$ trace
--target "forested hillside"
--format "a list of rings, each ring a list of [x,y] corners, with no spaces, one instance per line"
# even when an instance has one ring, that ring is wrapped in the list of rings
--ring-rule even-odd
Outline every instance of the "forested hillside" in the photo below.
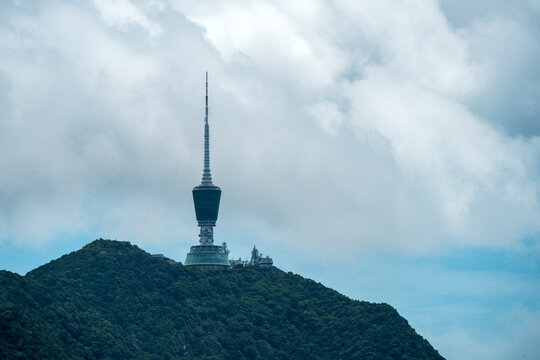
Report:
[[[294,274],[253,268],[240,268],[225,272],[205,272],[160,260],[128,243],[100,239],[89,244],[80,250],[64,256],[32,271],[23,277],[7,271],[0,271],[0,359],[389,359],[443,359],[391,306],[352,300],[322,285]]]

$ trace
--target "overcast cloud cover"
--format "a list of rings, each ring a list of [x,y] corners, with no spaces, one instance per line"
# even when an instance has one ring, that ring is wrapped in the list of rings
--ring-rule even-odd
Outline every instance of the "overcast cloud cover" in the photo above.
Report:
[[[540,358],[540,262],[538,236],[540,229],[540,3],[536,0],[510,1],[391,0],[369,1],[184,1],[166,0],[1,1],[0,7],[0,267],[24,273],[42,262],[79,247],[97,237],[116,238],[181,259],[197,236],[190,192],[201,176],[205,70],[209,72],[213,181],[224,189],[216,240],[228,242],[234,257],[246,256],[254,242],[280,266],[318,280],[354,298],[390,303],[446,357],[483,359]]]

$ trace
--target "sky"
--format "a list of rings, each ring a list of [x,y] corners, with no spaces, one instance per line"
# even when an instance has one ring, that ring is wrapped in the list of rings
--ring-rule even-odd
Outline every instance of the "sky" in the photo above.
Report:
[[[536,0],[406,0],[266,1],[114,0],[38,1],[8,0],[0,2],[0,268],[22,274],[101,237],[132,242],[145,250],[183,261],[190,246],[199,241],[190,189],[201,181],[202,161],[205,71],[209,75],[212,180],[223,189],[218,225],[215,230],[216,242],[227,242],[233,258],[246,258],[254,244],[280,268],[311,278],[354,299],[389,303],[447,359],[540,359],[540,87],[540,2]]]

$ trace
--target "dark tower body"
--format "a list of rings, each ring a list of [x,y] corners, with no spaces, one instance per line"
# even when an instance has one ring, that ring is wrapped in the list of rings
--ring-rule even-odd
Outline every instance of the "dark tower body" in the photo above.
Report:
[[[212,182],[210,167],[209,135],[208,114],[208,76],[206,72],[206,97],[204,137],[204,161],[202,181],[200,185],[196,186],[192,191],[197,222],[200,229],[199,239],[200,245],[192,246],[186,257],[185,266],[195,266],[206,269],[224,269],[229,267],[228,254],[225,243],[222,246],[214,245],[213,230],[217,220],[221,195],[221,189]]]

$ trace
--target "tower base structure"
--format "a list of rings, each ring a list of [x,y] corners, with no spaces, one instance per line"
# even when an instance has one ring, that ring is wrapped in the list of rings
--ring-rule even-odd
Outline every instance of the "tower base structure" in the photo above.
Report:
[[[209,244],[207,245],[199,245],[191,246],[190,251],[187,255],[184,265],[187,266],[199,268],[205,270],[227,270],[230,266],[228,256],[228,251],[225,244],[221,246]]]

